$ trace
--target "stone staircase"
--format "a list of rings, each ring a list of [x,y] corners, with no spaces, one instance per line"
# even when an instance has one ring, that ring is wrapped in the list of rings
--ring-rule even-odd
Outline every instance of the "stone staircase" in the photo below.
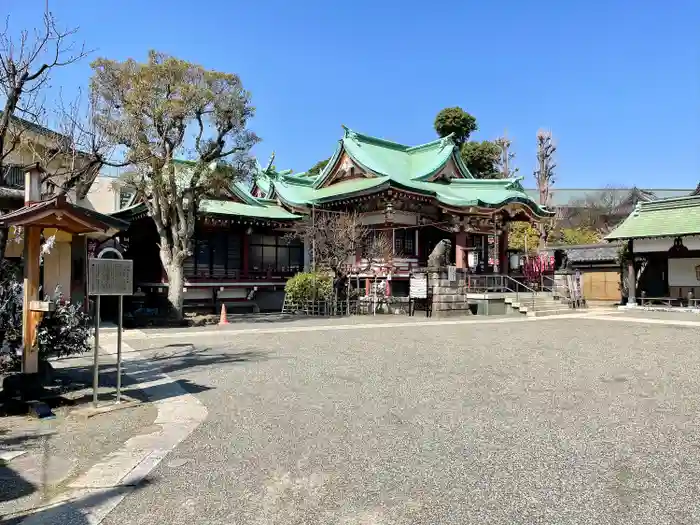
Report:
[[[506,304],[510,307],[511,313],[517,313],[531,317],[541,317],[555,315],[568,314],[575,311],[570,307],[567,299],[556,295],[550,292],[537,292],[535,295],[523,293],[519,294],[510,294],[505,300]]]

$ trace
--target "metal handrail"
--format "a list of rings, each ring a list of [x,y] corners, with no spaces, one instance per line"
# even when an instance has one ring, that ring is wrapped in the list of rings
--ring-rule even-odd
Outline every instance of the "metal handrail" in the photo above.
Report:
[[[643,292],[638,299],[641,306],[653,306],[653,303],[661,303],[665,306],[671,307],[675,307],[680,304],[680,307],[685,307],[682,305],[687,304],[687,307],[697,308],[700,301],[700,299],[685,297],[648,297]]]
[[[515,279],[508,275],[501,276],[514,283],[515,283],[516,287],[520,287],[525,289],[529,293],[530,297],[531,308],[533,312],[536,310],[536,297],[537,293],[534,289]],[[516,301],[520,302],[519,297],[520,292],[516,289],[515,294],[516,292]]]
[[[502,274],[497,274],[479,275],[469,274],[467,277],[467,291],[496,291],[500,292],[505,291],[516,294],[516,302],[521,303],[521,295],[525,294],[529,296],[529,306],[534,313],[536,306],[536,299],[537,291],[508,275]],[[483,286],[479,284],[474,285],[473,281],[482,281],[486,283]],[[489,287],[489,281],[495,283]]]
[[[557,292],[562,289],[566,292],[564,295],[568,300],[570,297],[570,293],[567,287],[557,283],[553,277],[545,275],[541,275],[541,289],[544,291],[548,291],[552,293]],[[551,282],[551,286],[547,287],[545,284],[546,279]]]

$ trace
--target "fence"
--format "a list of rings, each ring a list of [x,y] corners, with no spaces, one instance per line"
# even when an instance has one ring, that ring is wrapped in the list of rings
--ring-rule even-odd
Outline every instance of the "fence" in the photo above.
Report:
[[[296,302],[289,301],[285,298],[282,313],[289,314],[325,317],[335,317],[355,315],[396,314],[408,312],[409,297],[373,296],[369,295],[351,299],[323,300]]]

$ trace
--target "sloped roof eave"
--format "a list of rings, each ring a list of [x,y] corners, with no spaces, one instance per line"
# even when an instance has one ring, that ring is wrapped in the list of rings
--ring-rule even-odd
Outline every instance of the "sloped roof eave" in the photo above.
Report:
[[[338,145],[334,153],[315,181],[314,180],[313,188],[318,188],[322,186],[326,181],[331,173],[334,167],[341,156],[342,152],[344,149],[343,141],[342,139],[338,141]]]
[[[385,190],[392,186],[391,180],[385,180],[385,181],[377,185],[347,193],[336,195],[332,195],[312,200],[317,204],[323,204],[336,201],[338,200],[349,199],[380,192]]]
[[[640,203],[635,208],[621,224],[604,238],[609,241],[648,238],[677,237],[700,235],[700,197],[694,196],[685,196]]]
[[[620,227],[618,227],[611,232],[611,233],[604,237],[605,240],[610,242],[627,240],[646,239],[671,238],[681,237],[700,236],[700,229],[681,232],[673,232],[669,231],[650,234],[625,234],[624,232],[621,234],[616,233]]]

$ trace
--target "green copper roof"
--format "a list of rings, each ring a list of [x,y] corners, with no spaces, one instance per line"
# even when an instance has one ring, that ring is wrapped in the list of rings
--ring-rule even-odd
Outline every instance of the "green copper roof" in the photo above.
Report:
[[[528,206],[535,215],[542,217],[552,216],[551,212],[540,206],[525,192],[518,179],[474,179],[462,161],[457,149],[450,136],[423,145],[411,147],[357,133],[345,127],[345,133],[328,165],[316,176],[308,176],[304,173],[293,174],[266,169],[258,172],[259,178],[269,180],[258,185],[260,189],[271,185],[268,195],[273,195],[285,204],[297,207],[306,207],[377,192],[392,187],[435,198],[439,204],[453,208],[476,207],[494,208],[517,202]],[[344,152],[368,173],[368,177],[356,178],[327,184]],[[431,177],[440,171],[451,159],[454,163],[456,173],[449,173],[448,180],[428,181]]]
[[[424,180],[429,178],[440,169],[452,158],[459,167],[461,177],[473,178],[462,161],[458,149],[450,136],[417,146],[409,146],[359,133],[344,127],[344,134],[335,153],[315,182],[315,186],[319,187],[323,185],[332,172],[338,159],[344,150],[357,164],[379,176],[388,176],[396,180]]]
[[[301,217],[290,212],[270,201],[264,203],[262,199],[258,199],[258,205],[245,204],[237,202],[221,200],[202,200],[199,208],[200,212],[207,214],[220,215],[233,215],[278,220],[294,220]]]
[[[256,183],[267,181],[268,191],[261,197],[252,196],[248,183],[237,181],[231,183],[228,190],[235,200],[202,199],[199,208],[200,213],[208,214],[238,216],[275,220],[295,220],[300,218],[279,205],[276,200],[268,199],[271,187],[270,177],[258,177],[259,174],[277,173],[272,166],[274,155],[270,159],[268,166],[264,169],[256,162]],[[140,202],[110,214],[115,217],[132,218],[141,216],[147,211],[145,203]],[[175,159],[179,181],[189,182],[191,171],[187,167],[196,166],[195,162]],[[291,171],[278,173],[282,176],[290,175]],[[212,163],[211,169],[216,169],[216,165]]]
[[[199,211],[205,214],[235,216],[239,216],[275,220],[294,220],[301,217],[294,214],[281,207],[274,201],[264,199],[254,198],[253,200],[254,204],[243,203],[227,200],[222,200],[204,199],[200,202]],[[132,218],[147,212],[145,203],[142,202],[120,210],[111,214],[111,216],[119,218]]]
[[[671,237],[700,234],[700,196],[671,198],[639,203],[631,214],[612,232],[607,236],[605,240],[613,240],[658,237]]]

